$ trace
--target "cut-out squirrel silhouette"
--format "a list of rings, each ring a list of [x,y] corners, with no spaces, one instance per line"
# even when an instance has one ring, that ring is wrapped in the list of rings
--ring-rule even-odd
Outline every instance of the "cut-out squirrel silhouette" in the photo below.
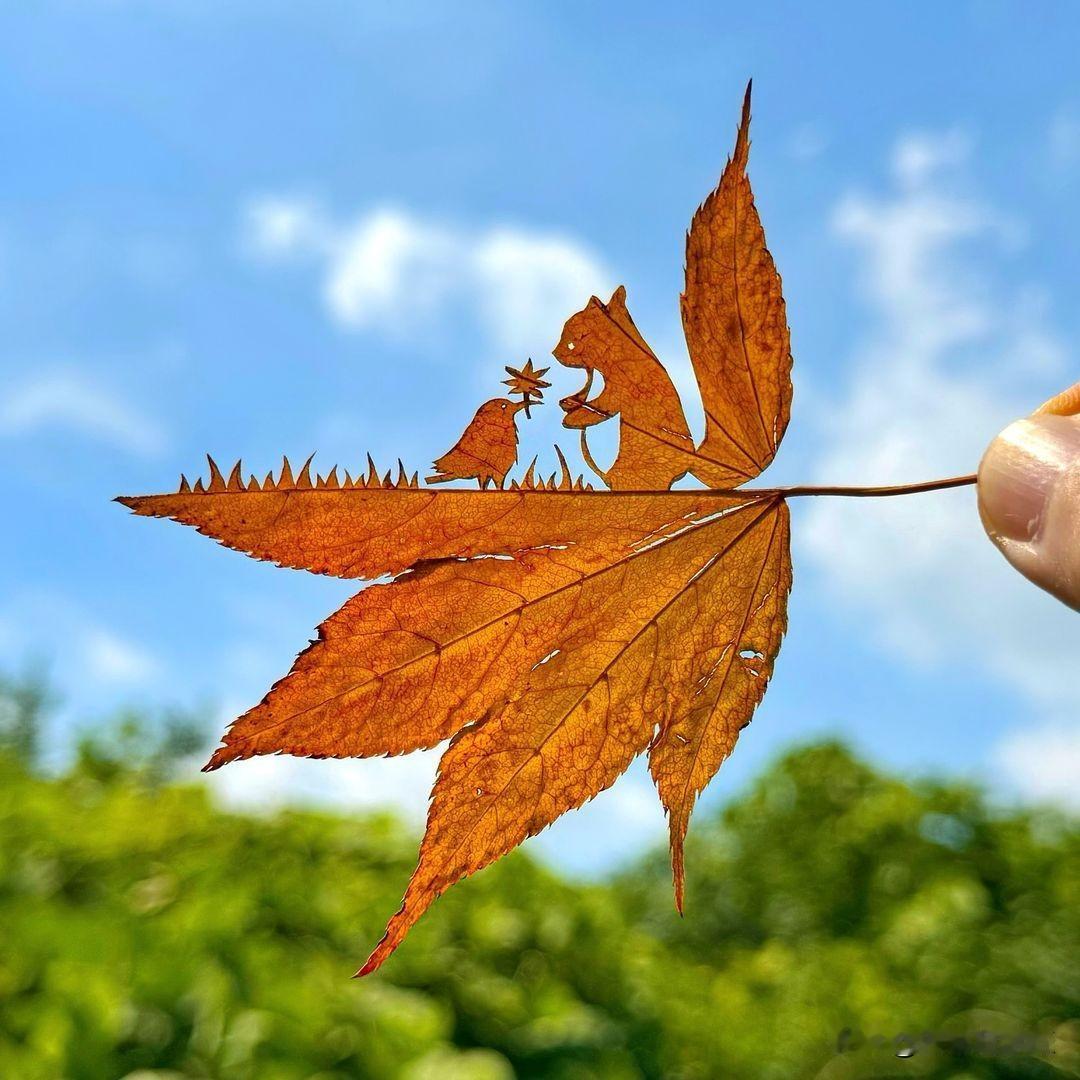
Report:
[[[564,427],[582,429],[582,451],[591,468],[613,489],[665,489],[695,466],[695,449],[676,388],[662,365],[639,332],[626,307],[624,287],[620,286],[606,305],[593,295],[586,307],[569,318],[553,354],[564,366],[585,369],[588,377],[582,390],[561,400]],[[591,458],[584,437],[585,429],[617,416],[621,419],[619,453],[610,468],[602,471]],[[587,398],[596,370],[604,377],[604,387],[595,398]]]
[[[668,488],[688,472],[709,487],[722,488],[756,474],[771,457],[775,446],[764,425],[747,438],[723,426],[717,410],[710,408],[709,385],[699,378],[706,414],[706,434],[700,446],[695,447],[678,392],[664,367],[642,337],[627,309],[625,287],[619,286],[606,304],[593,295],[586,306],[568,319],[553,354],[562,365],[587,371],[584,388],[560,400],[564,427],[582,430],[582,453],[590,467],[613,490]],[[609,469],[602,469],[591,457],[585,435],[588,428],[618,416],[620,426],[618,454]],[[588,398],[596,371],[603,377],[604,387],[594,398]],[[754,444],[755,434],[762,446]]]
[[[718,185],[696,212],[687,233],[685,287],[680,301],[683,329],[705,413],[705,434],[695,449],[675,386],[631,319],[622,286],[606,305],[596,297],[568,320],[553,354],[564,366],[587,370],[583,390],[562,400],[564,426],[582,431],[582,452],[591,468],[613,489],[667,488],[688,472],[710,488],[732,487],[758,475],[772,460],[790,415],[790,340],[780,279],[768,249],[746,171],[749,152],[750,90],[748,86],[734,152]],[[619,454],[610,468],[602,471],[589,455],[585,429],[617,415],[620,420]],[[592,400],[587,397],[596,370],[604,377],[604,389]]]
[[[516,402],[502,397],[485,402],[478,410],[453,448],[434,461],[436,473],[425,478],[427,483],[441,483],[454,480],[477,479],[482,489],[492,482],[500,489],[504,486],[505,477],[517,461],[518,435],[516,425],[516,412],[527,407],[528,401]]]

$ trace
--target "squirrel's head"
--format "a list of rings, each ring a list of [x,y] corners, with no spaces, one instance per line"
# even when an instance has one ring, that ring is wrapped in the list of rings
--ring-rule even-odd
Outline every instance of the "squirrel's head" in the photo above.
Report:
[[[560,341],[553,351],[554,356],[563,366],[586,370],[586,383],[577,393],[564,398],[559,403],[565,414],[562,424],[570,428],[585,428],[603,422],[621,411],[623,401],[630,399],[641,374],[637,369],[642,363],[660,366],[640,335],[627,310],[625,289],[620,285],[606,305],[594,295],[585,307],[567,320]],[[601,394],[589,398],[595,372],[604,377],[603,406],[598,404]]]

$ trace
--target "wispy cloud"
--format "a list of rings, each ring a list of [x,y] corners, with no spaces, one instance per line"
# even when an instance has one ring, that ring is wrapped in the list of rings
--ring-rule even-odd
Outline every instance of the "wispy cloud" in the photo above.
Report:
[[[970,155],[972,144],[969,135],[960,129],[953,129],[943,133],[914,131],[900,136],[894,144],[891,163],[893,176],[898,184],[911,188],[923,188],[941,175],[943,171],[964,165]]]
[[[1059,109],[1050,122],[1047,142],[1051,166],[1060,173],[1072,175],[1080,168],[1080,112],[1075,107],[1067,106]]]
[[[161,675],[162,667],[157,657],[141,643],[113,629],[68,596],[50,587],[26,586],[7,599],[0,611],[0,646],[9,662],[15,662],[21,652],[23,659],[44,658],[64,692],[73,687],[90,687],[97,691],[127,691],[145,688]]]
[[[422,826],[440,752],[435,749],[392,759],[357,760],[311,759],[273,755],[233,763],[208,777],[207,781],[216,798],[230,806],[268,811],[287,805],[365,809],[392,807],[414,826]],[[224,723],[229,724],[242,710],[229,711]]]
[[[121,637],[109,629],[90,623],[81,626],[78,635],[84,663],[91,677],[96,681],[126,686],[142,684],[159,672],[158,664],[151,654],[134,642]]]
[[[790,135],[787,142],[787,151],[795,160],[804,162],[813,160],[819,157],[828,149],[829,140],[819,125],[811,122],[807,122],[798,126]]]
[[[821,411],[823,453],[815,471],[824,480],[878,483],[972,472],[988,442],[1004,424],[1038,402],[1030,386],[1046,390],[1063,366],[1064,349],[1050,325],[1042,297],[1030,289],[1005,286],[988,268],[987,244],[1000,252],[1017,236],[1014,224],[965,191],[964,167],[971,143],[955,134],[906,136],[894,150],[891,190],[879,195],[855,194],[840,200],[833,219],[834,236],[856,253],[870,328],[853,356],[846,387]],[[1075,616],[1017,577],[983,537],[970,490],[882,502],[872,511],[838,500],[811,508],[801,540],[823,576],[830,593],[871,626],[879,642],[902,661],[986,678],[1018,694],[1038,716],[1069,715],[1075,692],[1075,658],[1080,652],[1080,625]]]
[[[0,437],[19,438],[50,431],[69,432],[112,445],[137,456],[154,456],[161,452],[165,444],[163,429],[115,392],[86,373],[74,368],[58,368],[50,371],[34,373],[8,387],[0,403]]]
[[[337,220],[315,201],[269,196],[254,199],[245,207],[243,229],[246,249],[267,262],[309,262],[319,273],[324,306],[335,321],[350,329],[375,331],[394,337],[409,337],[420,328],[435,324],[453,309],[468,311],[479,320],[494,347],[516,356],[554,335],[569,313],[582,306],[590,294],[610,291],[613,278],[597,255],[578,241],[557,233],[506,226],[469,229],[424,219],[399,209],[376,208],[348,220]]]
[[[1018,730],[1001,741],[995,750],[996,765],[1015,790],[1032,800],[1056,802],[1080,812],[1080,728],[1075,724],[1051,722],[1033,729]]]

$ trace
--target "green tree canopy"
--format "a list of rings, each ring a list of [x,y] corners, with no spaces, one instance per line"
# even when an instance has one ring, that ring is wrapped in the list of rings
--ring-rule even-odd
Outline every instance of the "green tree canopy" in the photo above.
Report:
[[[204,785],[170,779],[170,769],[193,745],[183,722],[151,729],[129,717],[110,736],[85,743],[74,765],[62,775],[43,775],[14,739],[0,758],[0,1076],[21,1078],[212,1077],[276,1080],[307,1078],[702,1077],[1041,1077],[1080,1075],[1074,1028],[1066,1022],[1080,1014],[1080,835],[1076,822],[1050,812],[995,812],[974,788],[943,782],[908,783],[875,770],[836,744],[789,752],[740,798],[692,829],[686,919],[673,914],[666,856],[658,852],[606,883],[572,884],[520,853],[449,892],[380,975],[358,982],[348,978],[410,873],[416,842],[394,818],[285,811],[261,818],[216,809]],[[1036,1040],[1020,1052],[1000,1048],[1018,1035]],[[949,1033],[973,1036],[965,1043],[928,1045]]]

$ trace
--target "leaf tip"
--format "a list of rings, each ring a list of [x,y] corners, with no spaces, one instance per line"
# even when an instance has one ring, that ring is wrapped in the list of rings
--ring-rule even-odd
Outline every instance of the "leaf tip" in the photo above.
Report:
[[[745,171],[749,153],[749,132],[751,117],[751,104],[753,80],[749,79],[744,97],[733,160],[740,171]]]
[[[215,749],[208,761],[201,768],[201,772],[212,772],[218,770],[224,765],[235,759],[238,755],[236,751],[227,745],[223,745]]]
[[[388,931],[379,942],[368,958],[352,977],[356,979],[362,978],[378,970],[395,949],[397,942],[391,942]]]

